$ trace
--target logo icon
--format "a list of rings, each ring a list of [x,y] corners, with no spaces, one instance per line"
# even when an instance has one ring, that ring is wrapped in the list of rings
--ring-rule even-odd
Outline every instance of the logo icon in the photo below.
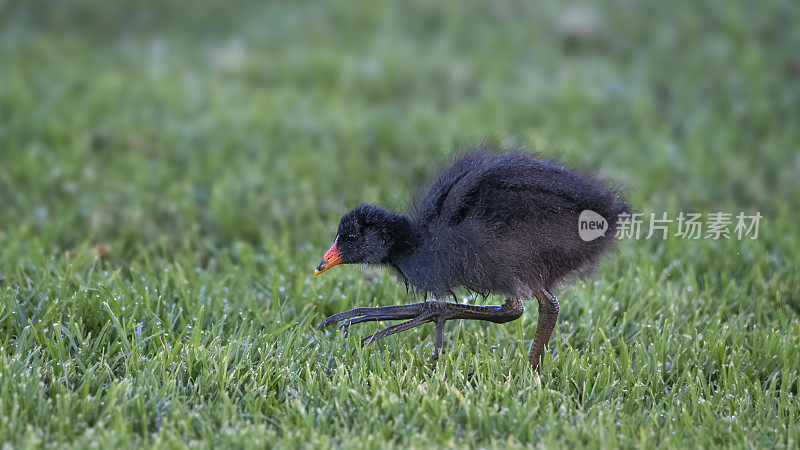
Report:
[[[604,236],[608,229],[608,223],[606,219],[595,211],[589,210],[583,210],[580,214],[578,220],[578,232],[581,239],[585,241],[592,241],[602,236]]]

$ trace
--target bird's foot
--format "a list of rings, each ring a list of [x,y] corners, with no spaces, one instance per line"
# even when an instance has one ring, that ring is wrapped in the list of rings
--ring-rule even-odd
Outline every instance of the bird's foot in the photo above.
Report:
[[[439,359],[443,345],[444,326],[447,320],[464,319],[484,320],[496,323],[503,323],[514,320],[520,317],[523,311],[522,301],[515,298],[508,298],[503,305],[481,306],[438,301],[433,301],[402,305],[375,307],[361,307],[333,315],[329,317],[319,324],[319,328],[342,322],[339,328],[345,328],[358,323],[374,321],[411,319],[404,322],[390,326],[371,335],[361,340],[361,346],[397,333],[408,330],[426,323],[434,322],[436,326],[436,331],[433,360]]]

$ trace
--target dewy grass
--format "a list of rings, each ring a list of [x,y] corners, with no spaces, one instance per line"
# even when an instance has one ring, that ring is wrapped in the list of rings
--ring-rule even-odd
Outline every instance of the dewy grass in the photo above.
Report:
[[[398,3],[228,5],[203,0],[192,4],[112,2],[106,5],[13,3],[0,6],[0,439],[14,447],[88,446],[483,447],[796,447],[800,441],[800,310],[798,154],[800,111],[798,4],[729,2],[718,10],[691,2],[645,2],[619,7],[565,9],[560,3],[468,5]],[[561,312],[540,377],[530,372],[526,357],[536,326],[535,301],[520,320],[502,326],[468,321],[448,324],[444,353],[435,367],[430,363],[433,327],[423,327],[360,349],[357,341],[379,327],[369,323],[344,335],[315,327],[325,316],[357,306],[408,303],[405,288],[383,271],[342,266],[314,279],[313,270],[341,214],[364,200],[401,209],[414,188],[453,157],[451,150],[487,138],[501,145],[521,144],[617,181],[640,212],[760,212],[763,216],[757,240],[626,240],[591,280],[560,292]],[[472,299],[482,305],[503,302],[493,297]]]

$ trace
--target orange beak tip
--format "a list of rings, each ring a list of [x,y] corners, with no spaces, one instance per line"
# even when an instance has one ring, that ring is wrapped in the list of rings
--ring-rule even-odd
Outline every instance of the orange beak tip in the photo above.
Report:
[[[336,245],[336,240],[330,249],[326,253],[323,257],[316,269],[314,275],[316,276],[337,265],[341,263],[341,254]]]

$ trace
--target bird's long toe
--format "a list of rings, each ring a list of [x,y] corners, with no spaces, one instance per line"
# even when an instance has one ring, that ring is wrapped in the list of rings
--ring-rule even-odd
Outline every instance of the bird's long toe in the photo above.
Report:
[[[423,307],[424,303],[413,303],[415,304],[398,305],[375,307],[360,307],[344,312],[332,315],[319,324],[318,329],[338,322],[345,321],[341,326],[346,327],[354,324],[371,321],[392,320],[402,320],[415,318],[423,312]]]
[[[503,323],[517,319],[523,312],[522,303],[518,298],[509,297],[504,304],[488,306],[464,305],[455,303],[435,301],[401,305],[377,307],[361,307],[333,315],[324,320],[318,327],[322,327],[341,322],[340,328],[346,328],[355,324],[372,321],[397,320],[411,320],[387,327],[361,340],[361,347],[372,342],[410,329],[429,322],[435,322],[436,326],[433,360],[437,360],[442,351],[444,336],[445,323],[449,320],[466,319],[483,320],[498,323]]]
[[[362,347],[372,342],[394,334],[402,332],[434,320],[433,316],[429,314],[422,314],[417,317],[402,323],[390,326],[371,335],[361,340],[361,345]]]
[[[364,322],[374,321],[393,320],[397,320],[396,316],[384,315],[378,316],[365,316],[357,317],[343,321],[339,326],[340,329],[346,328],[352,325]]]

